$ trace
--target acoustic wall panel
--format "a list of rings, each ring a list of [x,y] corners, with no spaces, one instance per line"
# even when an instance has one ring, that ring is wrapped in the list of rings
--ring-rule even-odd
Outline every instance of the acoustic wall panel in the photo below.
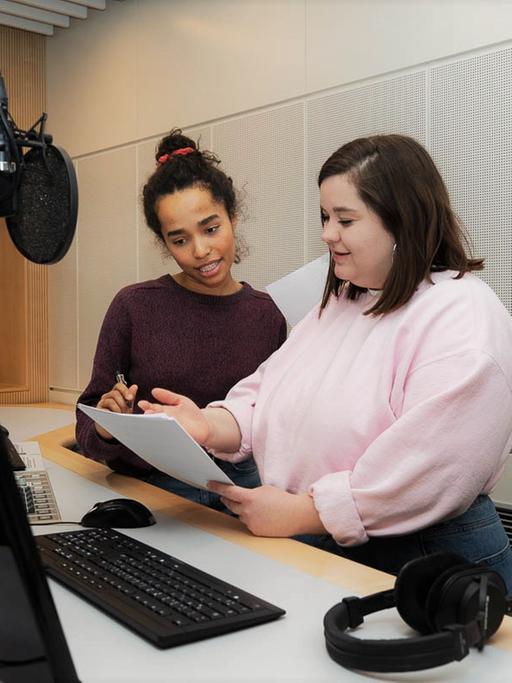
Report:
[[[73,390],[77,389],[78,329],[77,283],[77,237],[73,242],[66,256],[59,262],[51,266],[48,280],[49,312],[49,383],[51,389],[56,389],[60,391]]]
[[[424,144],[426,135],[425,122],[426,102],[425,71],[414,73],[310,99],[306,104],[306,122],[307,158],[305,191],[306,197],[307,234],[306,239],[307,247],[306,260],[310,261],[323,253],[326,249],[320,238],[321,229],[319,213],[319,200],[317,180],[322,163],[340,146],[355,138],[377,133],[400,133],[410,135]]]
[[[200,146],[215,152],[242,195],[245,206],[239,228],[250,248],[250,254],[235,270],[235,275],[259,288],[297,268],[326,250],[320,239],[319,205],[316,178],[322,162],[340,145],[356,137],[373,133],[399,132],[413,136],[428,147],[446,179],[457,210],[467,224],[475,244],[475,252],[488,257],[488,267],[483,276],[512,310],[510,278],[512,251],[510,203],[511,170],[511,104],[509,100],[512,50],[503,48],[487,54],[426,67],[421,70],[321,95],[306,95],[301,100],[183,130],[195,139],[200,139]],[[73,375],[70,359],[79,346],[79,389],[87,380],[100,322],[114,293],[124,284],[178,270],[173,261],[165,258],[146,227],[140,209],[140,195],[143,183],[154,168],[154,150],[160,136],[103,154],[94,154],[78,160],[81,190],[77,264],[79,316],[75,342],[57,326],[52,330],[52,366],[52,384],[70,385]],[[67,290],[52,294],[60,311],[66,309],[67,330],[75,329],[74,289],[72,267],[73,251],[55,269],[51,287]]]
[[[471,238],[475,255],[486,257],[486,267],[481,277],[493,288],[509,311],[512,311],[512,49],[508,48],[434,67],[431,72],[430,102],[431,149],[447,183],[456,210],[462,219]]]
[[[90,377],[92,361],[101,324],[107,308],[116,292],[124,286],[136,281],[136,149],[132,146],[78,160],[79,189],[81,198],[78,227],[78,354],[79,358],[78,373],[79,389],[83,389]]]
[[[306,0],[307,70],[306,88],[308,92],[334,87],[341,83],[355,82],[379,74],[390,74],[398,70],[454,55],[460,55],[472,50],[510,40],[512,17],[512,4],[506,0]]]
[[[135,27],[134,41],[128,47],[136,57],[135,70],[129,72],[134,84],[130,92],[137,104],[137,138],[151,136],[171,125],[198,125],[294,97],[304,92],[305,76],[305,0],[153,0],[149,2],[139,1],[135,3],[108,3],[123,6],[136,4],[136,18],[129,23]]]
[[[213,151],[219,155],[224,169],[233,179],[235,185],[241,192],[244,208],[238,228],[249,248],[249,254],[235,270],[236,277],[246,281],[259,289],[304,264],[304,104],[300,102],[230,120],[213,125],[212,136]]]
[[[184,128],[183,131],[187,136],[195,140],[201,150],[211,150],[212,144],[212,131],[211,126],[206,126],[202,127]]]
[[[22,255],[15,247],[10,237],[4,218],[0,218],[0,373],[0,404],[12,402],[13,397],[17,399],[16,403],[22,403],[28,390],[27,371],[27,349],[30,343],[27,337],[26,261]],[[9,401],[4,397],[9,394]]]
[[[161,136],[137,145],[137,222],[138,244],[138,257],[137,280],[143,281],[159,277],[170,270],[174,262],[169,257],[162,243],[146,225],[142,205],[142,195],[143,187],[149,176],[154,170],[156,166],[155,157],[155,151]]]
[[[87,21],[72,20],[69,29],[59,30],[47,41],[47,65],[49,121],[48,130],[52,132],[59,144],[72,156],[84,155],[125,144],[129,140],[137,140],[138,136],[139,104],[143,99],[142,85],[137,76],[140,60],[137,45],[141,29],[138,19],[139,10],[148,13],[147,2],[108,2],[106,10],[101,12],[90,11]],[[42,5],[63,6],[58,2],[47,2]]]

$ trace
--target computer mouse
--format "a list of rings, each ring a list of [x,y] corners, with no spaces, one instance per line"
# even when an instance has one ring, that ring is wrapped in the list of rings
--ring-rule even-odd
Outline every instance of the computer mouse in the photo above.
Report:
[[[85,527],[114,528],[136,528],[149,526],[155,524],[156,521],[150,510],[141,503],[133,499],[119,498],[96,503],[81,519],[80,524]]]

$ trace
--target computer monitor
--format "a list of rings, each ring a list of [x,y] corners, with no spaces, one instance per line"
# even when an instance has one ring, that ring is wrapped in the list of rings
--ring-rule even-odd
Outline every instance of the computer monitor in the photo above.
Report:
[[[44,573],[37,549],[21,501],[8,455],[6,430],[0,426],[0,682],[8,683],[79,683],[72,659]]]

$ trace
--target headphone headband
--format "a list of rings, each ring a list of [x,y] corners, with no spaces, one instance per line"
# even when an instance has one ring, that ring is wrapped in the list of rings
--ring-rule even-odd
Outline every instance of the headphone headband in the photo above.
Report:
[[[341,603],[331,608],[324,617],[324,631],[327,649],[331,657],[338,663],[347,668],[378,672],[399,672],[419,670],[441,665],[454,660],[461,661],[469,652],[469,647],[480,640],[480,630],[475,621],[466,626],[460,625],[447,626],[442,632],[425,636],[390,639],[361,639],[342,632],[350,628],[355,628],[364,622],[363,616],[395,606],[394,598],[390,603],[389,594],[393,597],[393,591],[387,591],[362,598],[351,596],[343,599]]]
[[[421,670],[463,659],[469,652],[469,648],[476,645],[481,649],[487,639],[497,630],[507,609],[505,584],[499,575],[487,567],[469,564],[454,556],[438,555],[411,561],[403,568],[393,589],[377,593],[361,598],[353,596],[347,597],[328,611],[324,618],[324,631],[327,651],[333,660],[347,668],[376,672],[399,672]],[[423,624],[423,615],[406,614],[415,600],[428,611],[429,630],[423,635],[407,638],[383,639],[364,639],[350,635],[345,631],[359,627],[367,615],[396,606],[402,617],[417,630],[416,620]],[[452,562],[452,567],[439,574],[440,563]],[[411,597],[410,590],[424,592],[423,598]],[[430,582],[425,591],[425,576]],[[405,599],[407,607],[399,603]],[[400,584],[405,580],[407,588]],[[434,569],[435,577],[430,576]]]

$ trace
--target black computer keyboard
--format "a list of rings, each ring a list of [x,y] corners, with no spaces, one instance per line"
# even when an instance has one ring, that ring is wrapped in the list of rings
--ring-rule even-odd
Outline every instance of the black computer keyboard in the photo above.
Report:
[[[48,534],[36,537],[44,566],[48,574],[159,647],[165,648],[226,633],[275,619],[286,613],[283,610],[160,551],[111,529],[88,529],[78,531]]]

